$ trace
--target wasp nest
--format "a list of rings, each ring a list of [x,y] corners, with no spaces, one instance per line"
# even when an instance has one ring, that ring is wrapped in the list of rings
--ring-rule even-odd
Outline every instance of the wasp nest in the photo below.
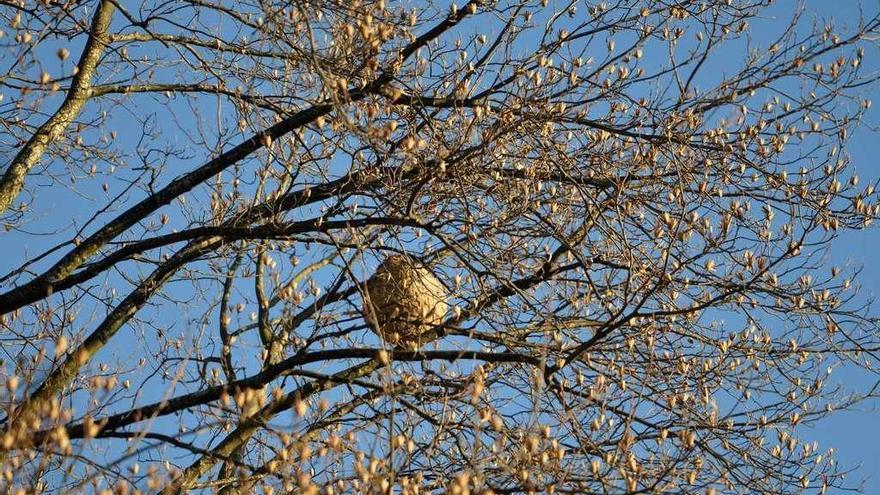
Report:
[[[395,345],[420,346],[420,336],[441,322],[448,309],[446,288],[428,268],[417,265],[415,261],[405,255],[392,255],[384,260],[367,283],[364,298],[364,313],[372,329],[386,342]]]

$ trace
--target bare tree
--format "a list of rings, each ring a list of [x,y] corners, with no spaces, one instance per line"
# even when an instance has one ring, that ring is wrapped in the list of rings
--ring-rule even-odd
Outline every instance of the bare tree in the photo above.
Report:
[[[826,385],[828,370],[837,365],[876,370],[880,333],[853,279],[859,268],[829,266],[825,254],[839,231],[866,227],[880,212],[874,185],[859,184],[844,145],[868,107],[876,76],[862,71],[863,50],[880,35],[880,18],[862,18],[857,26],[812,25],[795,11],[787,28],[753,39],[749,22],[764,13],[764,0],[473,0],[468,3],[318,0],[0,1],[4,33],[0,83],[0,219],[3,223],[0,317],[5,384],[0,431],[1,484],[8,493],[435,493],[821,493],[844,484],[843,469],[800,428],[874,393]],[[396,255],[418,266],[443,312],[371,315],[368,279],[382,261]],[[419,341],[395,343],[381,327],[417,325]],[[383,295],[382,309],[399,304]]]

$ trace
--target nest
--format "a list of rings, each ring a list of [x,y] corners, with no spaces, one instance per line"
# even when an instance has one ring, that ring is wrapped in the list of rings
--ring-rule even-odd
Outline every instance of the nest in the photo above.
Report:
[[[421,336],[443,320],[448,308],[446,288],[428,268],[417,265],[415,261],[405,255],[392,255],[385,259],[367,283],[364,298],[364,314],[373,331],[387,343],[418,348],[421,343]]]

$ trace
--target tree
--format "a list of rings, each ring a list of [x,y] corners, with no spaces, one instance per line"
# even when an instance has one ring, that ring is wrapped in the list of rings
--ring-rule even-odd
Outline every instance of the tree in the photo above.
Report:
[[[12,492],[418,493],[821,493],[844,482],[829,453],[802,437],[802,427],[873,394],[826,385],[829,366],[875,367],[880,333],[853,279],[859,268],[828,266],[823,257],[839,231],[866,227],[880,211],[874,186],[860,184],[845,149],[847,137],[869,106],[875,75],[862,73],[863,50],[880,31],[880,17],[863,19],[853,30],[807,24],[798,12],[781,32],[752,39],[750,23],[770,9],[763,0],[472,1],[468,3],[304,0],[140,2],[3,2],[4,37],[0,199],[5,273],[0,280],[5,387],[1,428],[4,490]],[[412,346],[384,344],[363,314],[366,281],[383,259],[401,253],[435,275],[449,293],[446,317]]]

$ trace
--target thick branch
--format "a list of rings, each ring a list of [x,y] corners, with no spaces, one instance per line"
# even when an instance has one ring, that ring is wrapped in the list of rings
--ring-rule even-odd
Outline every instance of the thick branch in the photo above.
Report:
[[[22,148],[8,166],[0,182],[0,213],[6,211],[23,188],[26,175],[40,160],[49,144],[57,139],[80,113],[89,97],[92,83],[100,57],[106,44],[107,33],[114,9],[112,2],[106,0],[101,2],[94,16],[90,33],[77,67],[78,71],[73,78],[71,86],[60,108],[39,128]]]
[[[279,377],[297,374],[296,367],[311,363],[336,360],[367,359],[380,361],[381,349],[363,348],[333,349],[306,353],[293,356],[268,367],[263,371],[249,377],[140,407],[93,421],[93,424],[99,425],[98,436],[107,436],[106,432],[117,430],[130,425],[175,413],[218,400],[225,394],[233,394],[241,390],[261,388]],[[539,366],[543,363],[539,358],[512,352],[488,352],[463,350],[413,351],[396,349],[387,351],[388,358],[397,361],[422,361],[441,360],[451,362],[462,360],[474,360],[495,363],[523,363]],[[72,439],[85,438],[87,434],[87,426],[80,423],[66,426],[67,437]],[[38,444],[44,441],[51,431],[37,432],[31,442]]]

